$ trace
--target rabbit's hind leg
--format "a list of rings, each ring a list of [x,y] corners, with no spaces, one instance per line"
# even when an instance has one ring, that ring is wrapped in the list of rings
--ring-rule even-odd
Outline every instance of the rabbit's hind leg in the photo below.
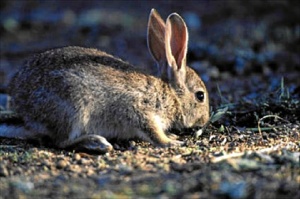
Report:
[[[103,137],[98,135],[92,134],[85,134],[73,139],[69,139],[60,143],[59,146],[60,148],[71,149],[77,151],[86,151],[94,153],[105,153],[112,150],[113,148],[111,144]]]

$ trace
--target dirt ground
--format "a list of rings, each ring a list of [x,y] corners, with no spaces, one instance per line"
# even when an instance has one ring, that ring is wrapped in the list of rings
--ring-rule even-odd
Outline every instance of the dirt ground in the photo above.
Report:
[[[168,198],[253,198],[257,199],[280,198],[299,198],[300,170],[300,59],[299,55],[300,37],[300,4],[296,1],[255,1],[220,0],[215,1],[32,1],[0,1],[0,123],[12,124],[23,122],[10,117],[6,101],[7,97],[7,87],[9,80],[27,58],[35,53],[58,47],[73,45],[97,48],[117,56],[141,67],[155,64],[147,50],[146,35],[147,21],[151,8],[155,8],[165,19],[171,12],[177,12],[184,18],[189,29],[188,65],[194,68],[205,82],[210,95],[211,121],[202,131],[190,130],[183,132],[175,132],[186,144],[181,147],[159,148],[138,140],[113,141],[114,151],[104,154],[97,154],[60,150],[51,147],[51,143],[0,138],[0,198]]]

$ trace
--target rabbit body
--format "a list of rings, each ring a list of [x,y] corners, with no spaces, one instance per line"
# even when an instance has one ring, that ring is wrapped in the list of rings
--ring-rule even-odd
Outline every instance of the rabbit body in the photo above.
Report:
[[[132,65],[104,52],[94,49],[78,47],[65,47],[47,51],[31,58],[20,70],[11,81],[9,89],[15,111],[22,116],[27,130],[31,132],[28,136],[31,138],[43,136],[49,136],[55,146],[62,148],[68,147],[100,151],[107,151],[113,148],[106,139],[114,138],[123,139],[138,137],[153,144],[162,146],[182,143],[167,137],[166,132],[171,128],[178,129],[204,125],[208,120],[208,95],[204,84],[196,73],[190,68],[184,65],[184,77],[181,81],[181,75],[176,72],[168,72],[164,67],[174,64],[165,57],[159,60],[155,54],[154,57],[160,66],[161,74],[151,75]],[[204,101],[200,102],[194,94],[198,91],[206,95]],[[156,49],[150,45],[152,54]],[[174,62],[178,61],[175,54]],[[165,53],[165,48],[161,54]]]

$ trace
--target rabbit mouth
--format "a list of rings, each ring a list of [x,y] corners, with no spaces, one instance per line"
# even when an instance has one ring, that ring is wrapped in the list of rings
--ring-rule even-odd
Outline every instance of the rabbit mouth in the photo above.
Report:
[[[189,122],[179,123],[180,122],[174,123],[175,124],[171,127],[171,131],[176,133],[174,134],[178,134],[189,135],[193,134],[199,130],[205,127],[207,124],[203,118],[199,118],[198,120]]]
[[[177,135],[193,135],[198,131],[204,128],[200,126],[196,126],[198,127],[187,127],[179,129],[173,129],[173,128],[169,131]]]
[[[190,129],[194,129],[194,128],[198,129],[201,128],[206,125],[207,121],[205,121],[204,117],[201,117],[195,121],[190,121],[188,124],[187,122],[184,128]]]

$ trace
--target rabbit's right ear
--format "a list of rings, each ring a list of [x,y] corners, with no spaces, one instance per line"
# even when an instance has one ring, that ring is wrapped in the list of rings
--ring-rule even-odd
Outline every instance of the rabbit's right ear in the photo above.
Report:
[[[165,23],[159,14],[155,9],[152,9],[150,13],[148,23],[147,38],[148,48],[152,56],[155,60],[156,61],[159,68],[159,76],[163,78],[164,75],[168,73],[166,72],[167,68],[167,65],[165,49]]]
[[[172,13],[167,19],[165,33],[165,44],[166,56],[168,64],[167,75],[168,73],[168,81],[175,83],[176,86],[181,86],[185,85],[186,75],[186,59],[188,40],[188,31],[186,25],[184,21],[177,13]]]

